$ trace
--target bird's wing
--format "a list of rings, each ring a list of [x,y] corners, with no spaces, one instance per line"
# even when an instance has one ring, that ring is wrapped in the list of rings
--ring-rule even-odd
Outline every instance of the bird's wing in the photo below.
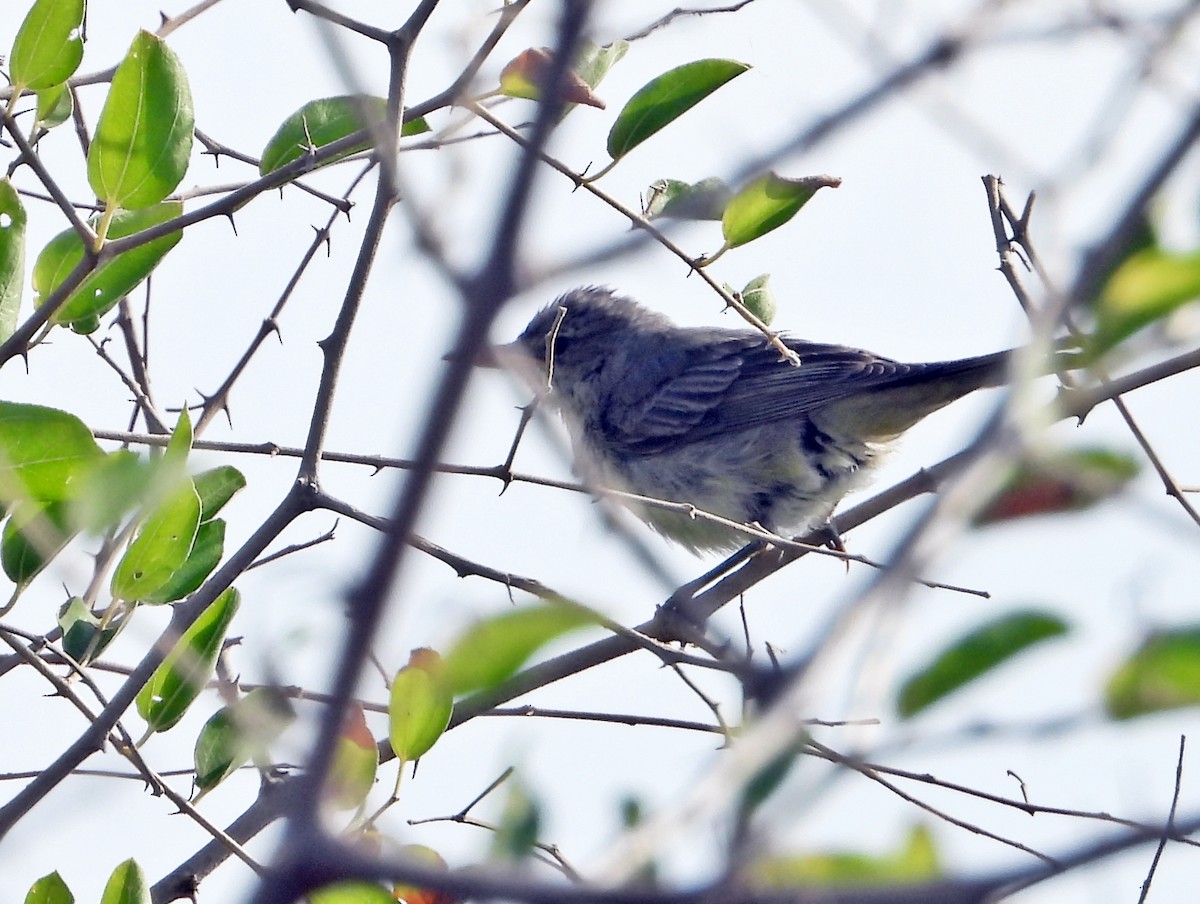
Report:
[[[963,361],[928,364],[907,364],[849,347],[812,343],[785,337],[785,343],[801,357],[799,366],[790,364],[757,333],[740,333],[713,341],[711,336],[698,335],[696,345],[641,358],[635,379],[626,379],[606,411],[603,424],[610,444],[630,455],[654,454],[711,437],[827,411],[844,400],[871,395],[886,408],[887,400],[878,396],[880,390],[916,386],[942,374],[953,385],[952,373],[969,382],[975,372],[999,365]],[[903,400],[903,404],[914,405],[911,418],[900,412],[901,419],[913,422],[968,389],[964,388],[938,400]],[[881,417],[874,411],[868,417],[875,421]]]

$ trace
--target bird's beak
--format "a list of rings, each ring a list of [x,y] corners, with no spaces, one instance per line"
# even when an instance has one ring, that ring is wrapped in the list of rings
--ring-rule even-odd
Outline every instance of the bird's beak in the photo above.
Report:
[[[517,342],[504,344],[484,346],[474,355],[472,362],[474,366],[490,369],[504,369],[520,371],[529,367],[532,362],[530,357],[520,346]],[[451,361],[459,359],[459,354],[453,351],[443,356],[443,360]]]

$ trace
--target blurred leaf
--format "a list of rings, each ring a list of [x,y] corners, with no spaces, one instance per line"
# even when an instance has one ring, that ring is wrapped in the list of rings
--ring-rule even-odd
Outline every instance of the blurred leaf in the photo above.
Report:
[[[18,322],[24,279],[24,257],[27,216],[19,195],[9,179],[4,177],[0,182],[0,343],[4,342],[15,332]]]
[[[750,66],[733,60],[706,59],[689,63],[668,71],[645,85],[628,101],[617,117],[608,135],[607,150],[613,161],[620,159],[641,143],[682,115],[723,85],[748,70]]]
[[[143,457],[127,449],[120,449],[106,455],[81,475],[71,508],[72,522],[81,529],[97,535],[115,526],[130,511],[143,503],[154,472]]]
[[[143,871],[132,858],[123,862],[114,870],[107,883],[101,899],[101,904],[152,904],[150,892]]]
[[[181,718],[212,675],[228,627],[238,607],[240,596],[236,589],[230,587],[218,597],[185,632],[179,641],[156,670],[136,698],[137,711],[148,724],[148,732],[162,732],[174,726]]]
[[[893,853],[881,856],[850,852],[798,855],[771,855],[758,859],[749,866],[748,881],[756,887],[790,889],[814,884],[837,885],[875,885],[925,882],[941,876],[943,871],[932,835],[923,825],[912,828],[901,847]]]
[[[378,751],[375,740],[367,725],[362,707],[357,703],[352,703],[347,710],[344,725],[338,739],[328,780],[324,792],[324,798],[334,808],[340,810],[352,810],[362,806],[374,784],[378,765]]]
[[[452,904],[454,897],[448,893],[432,889],[424,889],[409,885],[398,884],[393,887],[393,894],[396,900],[405,902],[405,904]],[[399,856],[408,858],[424,866],[442,870],[448,870],[446,862],[437,851],[424,845],[416,844],[406,844],[398,847],[395,852]]]
[[[1086,509],[1114,496],[1138,475],[1140,469],[1136,460],[1127,455],[1102,448],[1087,448],[1067,451],[1056,455],[1024,462],[995,498],[974,517],[973,524],[982,525],[1006,521],[1021,517]]]
[[[113,598],[133,601],[152,600],[163,590],[188,560],[197,537],[200,520],[200,500],[190,479],[184,478],[183,482],[150,513],[118,564],[112,579],[110,588]]]
[[[195,784],[198,791],[197,800],[252,758],[258,759],[266,756],[269,747],[295,719],[295,711],[287,697],[277,688],[259,687],[252,690],[234,703],[219,710],[207,720],[197,737],[194,749]]]
[[[589,86],[593,89],[597,87],[614,65],[624,57],[630,46],[629,41],[617,40],[607,45],[599,46],[585,40],[576,56],[576,61],[572,68],[573,72]]]
[[[450,691],[456,696],[477,690],[494,687],[515,673],[539,648],[567,632],[596,623],[596,617],[585,609],[563,601],[555,604],[541,604],[510,610],[475,623],[452,645],[445,658],[443,666],[444,679]]]
[[[56,127],[71,118],[74,108],[74,102],[73,97],[66,84],[59,84],[37,91],[38,100],[36,114],[38,127],[49,130]]]
[[[390,892],[381,885],[355,880],[350,880],[325,886],[318,890],[308,894],[309,904],[395,904],[396,900]]]
[[[53,322],[71,326],[76,332],[87,333],[99,326],[99,319],[147,277],[165,256],[182,239],[182,231],[177,230],[132,249],[109,260],[87,276],[53,317]],[[39,297],[34,301],[39,307],[85,257],[83,243],[75,229],[66,229],[50,240],[38,256],[32,272],[32,284]],[[123,238],[178,217],[184,212],[182,202],[165,202],[142,210],[119,212],[113,216],[108,231],[109,239]]]
[[[1156,712],[1200,704],[1200,626],[1189,626],[1170,630],[1150,636],[1135,653],[1119,666],[1108,682],[1104,694],[1104,705],[1109,716],[1115,719],[1127,719]]]
[[[286,119],[268,142],[261,156],[260,173],[265,175],[278,169],[325,146],[371,126],[384,122],[387,116],[387,103],[385,98],[360,94],[331,97],[310,101]],[[373,143],[370,136],[321,165],[326,166],[344,158],[371,149]],[[422,117],[403,126],[401,134],[406,136],[428,131],[428,126]]]
[[[553,54],[548,48],[530,48],[521,53],[504,67],[499,78],[499,93],[510,97],[540,100],[543,86],[552,72]],[[604,101],[594,94],[588,82],[570,69],[563,74],[564,81],[561,96],[563,102],[569,104],[583,104],[602,109],[606,106]]]
[[[146,593],[139,601],[146,604],[159,604],[181,600],[197,590],[215,569],[223,555],[226,524],[222,519],[199,523],[193,545],[184,563],[172,573],[166,582],[156,590]]]
[[[75,900],[61,876],[55,871],[35,881],[26,896],[24,904],[74,904]]]
[[[193,480],[201,502],[201,521],[206,522],[212,519],[234,495],[246,486],[245,477],[234,466],[221,466],[195,475]]]
[[[36,91],[66,82],[80,64],[83,54],[82,26],[85,10],[85,0],[37,0],[30,9],[16,35],[9,60],[9,76],[16,89],[28,88]]]
[[[138,33],[115,73],[88,151],[88,180],[94,192],[109,208],[141,209],[159,203],[178,186],[187,171],[193,140],[194,113],[186,75],[178,57],[160,38],[145,30]]]
[[[1027,610],[1008,614],[971,630],[942,651],[930,664],[913,675],[902,685],[898,696],[897,711],[904,718],[908,718],[995,668],[1025,649],[1043,640],[1065,634],[1068,630],[1068,625],[1056,616],[1041,611]]]
[[[732,191],[724,181],[716,177],[711,177],[692,184],[670,179],[655,180],[648,188],[643,215],[648,219],[669,218],[688,220],[721,220],[726,205],[733,196]]]
[[[804,749],[797,744],[785,750],[762,768],[747,782],[742,790],[740,810],[744,816],[749,816],[768,800],[781,785],[792,769]]]
[[[523,783],[515,780],[508,783],[508,791],[492,841],[492,857],[503,862],[518,863],[529,855],[537,842],[540,829],[540,808]]]
[[[842,182],[836,177],[820,176],[789,179],[768,172],[741,189],[726,205],[722,218],[722,229],[725,240],[724,250],[734,248],[754,240],[786,223],[822,188],[837,188]]]
[[[180,414],[163,453],[163,461],[171,473],[167,475],[166,480],[174,482],[177,475],[183,474],[187,459],[190,454],[194,437],[194,433],[188,410],[184,405],[180,410]]]
[[[64,548],[71,538],[72,532],[67,525],[68,518],[66,504],[61,502],[40,503],[26,501],[16,504],[5,524],[0,540],[0,562],[6,575],[19,586],[27,584]]]
[[[62,501],[71,498],[82,475],[104,456],[88,428],[77,418],[67,412],[40,406],[0,401],[0,502],[7,503],[24,499],[46,502]]]
[[[1102,354],[1142,328],[1167,316],[1183,305],[1200,298],[1200,251],[1182,254],[1168,251],[1156,245],[1135,251],[1117,267],[1101,291],[1096,310],[1096,326],[1088,351],[1094,355]]]
[[[78,597],[72,597],[59,609],[58,624],[62,632],[61,644],[65,652],[79,663],[84,664],[89,660],[94,660],[117,635],[127,622],[119,616],[111,619],[104,629],[99,639],[95,638],[101,623],[101,619],[92,612],[85,601]]]
[[[443,678],[442,661],[436,652],[428,649],[413,650],[408,665],[398,671],[392,682],[389,706],[389,738],[393,751],[402,761],[415,761],[430,749],[446,729],[453,709],[453,700]]]

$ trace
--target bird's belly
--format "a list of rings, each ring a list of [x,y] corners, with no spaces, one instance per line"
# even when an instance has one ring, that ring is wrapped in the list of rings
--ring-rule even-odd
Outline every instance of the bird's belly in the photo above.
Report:
[[[604,483],[639,495],[692,507],[688,512],[636,503],[630,505],[637,515],[662,534],[694,550],[734,548],[747,542],[746,535],[705,516],[709,514],[736,524],[756,524],[776,533],[805,531],[824,523],[840,499],[860,481],[880,450],[865,444],[846,444],[785,423],[688,443],[652,455],[616,457],[600,464]]]

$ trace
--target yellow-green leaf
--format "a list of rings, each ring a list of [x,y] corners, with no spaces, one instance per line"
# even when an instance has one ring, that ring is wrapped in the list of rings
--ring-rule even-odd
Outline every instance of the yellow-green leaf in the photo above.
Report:
[[[1101,292],[1096,311],[1096,328],[1088,351],[1094,354],[1103,353],[1140,329],[1167,316],[1183,305],[1200,297],[1200,251],[1177,253],[1152,245],[1135,252],[1123,261],[1111,275]]]
[[[9,73],[12,81],[18,89],[28,88],[36,91],[64,83],[75,71],[83,57],[83,41],[82,26],[85,10],[85,0],[37,0],[26,15],[15,39],[9,61]]]
[[[132,601],[151,600],[184,565],[192,551],[200,524],[200,500],[190,479],[185,478],[176,490],[167,495],[148,516],[118,564],[111,582],[112,598]]]
[[[1104,706],[1113,719],[1127,719],[1156,712],[1200,704],[1200,626],[1193,625],[1173,629],[1156,634],[1145,640],[1141,647],[1120,665],[1109,680],[1104,691]]]
[[[773,173],[768,173],[739,190],[726,206],[722,218],[722,229],[725,240],[725,249],[734,248],[754,240],[787,222],[823,187],[838,187],[842,181],[836,177],[821,176],[792,179],[781,177]]]
[[[24,258],[27,215],[16,189],[7,177],[0,181],[0,343],[4,342],[15,332],[18,322],[24,275]]]
[[[194,115],[188,81],[180,60],[162,39],[145,30],[138,33],[115,73],[88,152],[88,180],[95,194],[111,208],[141,209],[160,202],[178,186],[187,171],[193,140]]]
[[[392,683],[389,705],[389,739],[394,752],[401,760],[412,761],[419,758],[430,749],[446,729],[453,709],[453,700],[442,677],[442,663],[437,653],[427,648],[413,651],[409,664],[397,672]]]
[[[286,119],[268,142],[261,155],[260,173],[264,175],[318,149],[385,120],[387,112],[387,104],[385,98],[366,95],[344,95],[310,101]],[[371,149],[372,142],[369,136],[323,164],[327,165],[354,154]],[[401,134],[412,134],[406,130]]]
[[[361,704],[353,703],[348,709],[341,733],[338,740],[324,793],[325,800],[335,809],[344,810],[356,809],[363,804],[374,784],[378,765],[378,750],[374,739],[367,725]]]
[[[83,421],[66,412],[41,406],[0,401],[0,503],[28,500],[47,502],[68,500],[73,496],[83,475],[104,456]]]
[[[151,895],[144,873],[138,864],[132,858],[120,864],[111,875],[102,894],[101,904],[151,904]]]
[[[24,900],[24,904],[74,904],[75,900],[61,876],[55,871],[37,880],[31,887]]]

